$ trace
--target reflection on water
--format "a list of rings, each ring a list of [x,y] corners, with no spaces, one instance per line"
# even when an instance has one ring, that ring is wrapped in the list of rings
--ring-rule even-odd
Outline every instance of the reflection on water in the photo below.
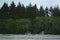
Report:
[[[0,40],[60,40],[60,35],[10,35],[12,34],[8,35],[1,35],[0,33]]]

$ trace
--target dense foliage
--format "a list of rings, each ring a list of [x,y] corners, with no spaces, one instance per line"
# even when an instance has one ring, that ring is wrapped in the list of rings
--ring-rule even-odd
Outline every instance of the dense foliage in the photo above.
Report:
[[[50,8],[46,7],[45,10],[42,5],[39,10],[36,5],[36,3],[33,7],[31,3],[29,4],[30,5],[25,7],[22,3],[22,6],[20,2],[17,6],[17,8],[14,3],[13,1],[9,7],[6,2],[5,4],[4,2],[4,4],[0,10],[0,33],[3,34],[23,34],[27,33],[36,34],[40,34],[43,30],[45,34],[60,34],[60,17],[59,19],[60,15],[60,10],[58,6],[53,8],[51,6]],[[50,13],[52,14],[49,14]],[[49,15],[50,15],[50,16],[49,17]]]

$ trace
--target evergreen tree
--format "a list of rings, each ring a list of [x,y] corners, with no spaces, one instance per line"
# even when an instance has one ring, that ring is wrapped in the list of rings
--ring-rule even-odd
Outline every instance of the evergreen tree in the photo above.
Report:
[[[41,5],[39,12],[39,16],[45,16],[44,10],[42,6]]]
[[[57,16],[57,18],[60,14],[59,7],[57,6],[58,7],[54,7],[53,14],[53,16]]]
[[[9,9],[9,8],[7,4],[8,3],[4,3],[4,4],[1,9],[0,12],[0,18],[8,18],[9,12],[8,13]]]
[[[22,10],[21,6],[20,2],[16,8],[16,18],[20,18],[22,13],[21,12],[21,8]]]
[[[21,18],[25,18],[26,14],[26,10],[23,4],[22,3],[21,12]]]
[[[32,15],[34,19],[37,15],[38,13],[38,10],[36,4],[33,6],[33,13],[32,14],[34,15]]]
[[[27,18],[31,18],[32,16],[31,17],[32,11],[32,6],[30,2],[29,6],[26,7],[26,16]]]
[[[26,9],[27,17],[34,19],[37,15],[38,10],[36,4],[33,6],[31,4],[30,2],[30,4]]]
[[[51,14],[53,17],[53,8],[51,6],[49,10],[52,14]]]
[[[10,7],[9,10],[10,15],[9,13],[10,17],[11,18],[15,18],[16,14],[16,8],[14,2],[12,2]]]
[[[46,7],[45,10],[45,16],[48,16],[48,7]]]

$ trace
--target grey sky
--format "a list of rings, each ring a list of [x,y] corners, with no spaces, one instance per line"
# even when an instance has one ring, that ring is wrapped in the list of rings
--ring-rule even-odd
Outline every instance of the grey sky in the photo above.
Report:
[[[4,2],[8,3],[8,5],[10,5],[12,1],[15,1],[13,2],[17,5],[19,1],[22,5],[23,3],[25,6],[29,5],[30,2],[32,5],[36,4],[38,8],[42,5],[45,9],[46,6],[50,7],[51,5],[53,7],[58,5],[60,8],[60,0],[5,0],[0,0],[0,6],[1,8]]]

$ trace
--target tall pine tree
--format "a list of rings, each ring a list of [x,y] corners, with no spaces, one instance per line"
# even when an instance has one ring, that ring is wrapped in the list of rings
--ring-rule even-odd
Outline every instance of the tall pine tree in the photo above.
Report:
[[[48,7],[46,7],[45,10],[45,16],[48,16]]]
[[[53,16],[55,16],[59,17],[60,13],[59,7],[57,6],[58,7],[54,7],[53,12]]]
[[[0,18],[8,18],[9,12],[8,13],[9,9],[9,8],[7,4],[8,3],[4,3],[4,4],[1,9],[0,12]]]
[[[42,6],[41,5],[39,12],[39,16],[45,16],[44,10]]]
[[[51,7],[50,6],[49,10],[52,14],[51,15],[53,16],[53,8]]]
[[[16,18],[21,18],[21,13],[22,15],[21,10],[22,9],[21,6],[20,1],[18,5],[16,8]]]
[[[25,16],[26,12],[26,9],[24,5],[22,3],[21,12],[21,18],[25,18],[26,14]]]
[[[10,15],[9,13],[10,17],[11,18],[15,18],[16,14],[16,8],[14,2],[12,2],[10,6],[9,11]]]

